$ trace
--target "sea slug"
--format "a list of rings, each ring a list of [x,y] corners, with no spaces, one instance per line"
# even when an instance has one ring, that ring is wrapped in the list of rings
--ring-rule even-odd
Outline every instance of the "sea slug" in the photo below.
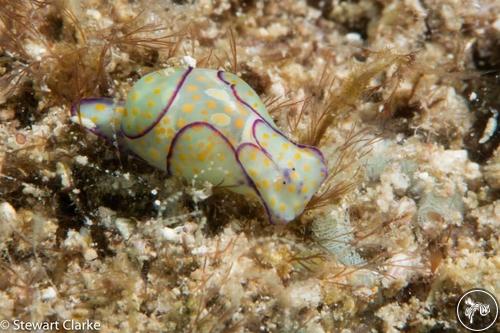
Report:
[[[82,125],[97,135],[116,140],[152,165],[170,174],[187,180],[208,181],[214,185],[257,199],[262,203],[270,220],[288,222],[300,215],[311,198],[317,191],[327,175],[327,167],[320,149],[292,142],[276,126],[255,91],[236,75],[220,70],[187,67],[166,69],[150,73],[141,78],[129,92],[125,104],[109,98],[90,98],[82,100],[72,106],[72,120]]]

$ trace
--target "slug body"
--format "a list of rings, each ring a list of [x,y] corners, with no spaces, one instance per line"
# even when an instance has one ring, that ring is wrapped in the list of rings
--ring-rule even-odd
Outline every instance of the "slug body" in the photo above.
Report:
[[[290,221],[303,212],[306,205],[327,176],[326,164],[320,151],[316,148],[294,143],[279,131],[256,92],[237,76],[228,72],[190,67],[186,69],[179,68],[156,71],[141,78],[130,91],[124,104],[105,98],[93,98],[83,100],[72,108],[72,120],[81,124],[92,132],[110,139],[114,138],[152,165],[169,173],[189,181],[204,181],[259,200],[263,205],[271,221]]]

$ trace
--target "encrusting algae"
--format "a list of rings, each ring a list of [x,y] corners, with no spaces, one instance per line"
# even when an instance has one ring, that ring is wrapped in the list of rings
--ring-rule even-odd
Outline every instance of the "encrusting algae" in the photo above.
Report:
[[[454,305],[466,290],[479,286],[500,297],[498,165],[500,135],[497,128],[499,67],[500,5],[493,0],[455,2],[451,0],[269,1],[82,1],[0,0],[0,321],[62,322],[66,320],[99,322],[102,332],[336,332],[459,331]],[[187,133],[205,147],[197,153],[211,152],[210,138],[224,144],[220,157],[242,142],[264,159],[254,166],[258,174],[250,175],[252,157],[222,167],[241,176],[245,171],[256,186],[240,185],[250,191],[260,190],[263,203],[271,208],[273,196],[263,193],[272,180],[289,177],[297,192],[307,178],[317,180],[289,213],[287,205],[296,199],[294,194],[275,197],[278,210],[270,209],[272,220],[288,220],[290,224],[269,224],[265,208],[249,198],[227,190],[216,172],[201,174],[209,155],[188,163],[201,170],[180,178],[168,175],[164,137],[172,141],[180,128],[201,120],[200,132]],[[179,75],[189,70],[216,81],[213,87],[185,86],[168,125],[157,118],[170,94],[121,105],[148,78],[176,68]],[[281,144],[289,144],[295,153],[311,152],[310,172],[301,164],[279,163]],[[98,108],[105,115],[131,116],[138,102],[145,117],[106,123],[91,119]],[[146,128],[153,134],[144,145],[157,153],[125,143]],[[181,166],[189,146],[170,154]],[[81,125],[104,131],[107,141],[82,129]],[[209,103],[208,96],[218,104],[211,114],[198,106]],[[240,92],[238,84],[251,86],[252,98]],[[211,94],[201,95],[197,104],[194,90]],[[267,148],[261,144],[266,134],[270,136]],[[286,203],[284,215],[279,212],[280,202]],[[212,127],[224,134],[213,136]],[[245,113],[240,119],[230,111]],[[146,95],[155,96],[154,86]]]

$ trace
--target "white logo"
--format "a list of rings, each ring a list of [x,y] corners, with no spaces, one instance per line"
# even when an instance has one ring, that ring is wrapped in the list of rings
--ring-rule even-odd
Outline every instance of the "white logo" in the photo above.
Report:
[[[471,325],[473,322],[473,318],[476,311],[479,310],[481,316],[485,316],[490,313],[490,310],[489,305],[483,304],[484,303],[475,302],[470,298],[466,298],[465,303],[467,306],[465,313],[466,317],[469,318],[469,321]]]
[[[498,307],[498,303],[495,297],[489,292],[485,290],[476,288],[468,291],[462,295],[457,305],[456,310],[457,317],[462,326],[469,330],[479,332],[484,331],[494,325],[498,317],[499,308]]]

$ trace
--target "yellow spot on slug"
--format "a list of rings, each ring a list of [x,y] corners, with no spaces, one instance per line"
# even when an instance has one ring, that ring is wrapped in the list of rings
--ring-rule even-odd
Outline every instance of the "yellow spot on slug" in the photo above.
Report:
[[[289,144],[287,143],[282,143],[282,145],[281,146],[283,150],[287,150],[289,148]]]
[[[171,122],[170,121],[169,117],[165,116],[164,116],[162,120],[162,124],[167,125]]]
[[[207,153],[205,152],[201,152],[203,153],[199,153],[197,156],[197,159],[202,162],[204,162],[207,156]]]
[[[240,128],[240,129],[244,127],[244,120],[242,118],[238,118],[235,122],[235,126],[238,128]]]
[[[196,94],[192,96],[192,99],[195,101],[199,101],[201,98],[202,97],[198,94]]]
[[[159,95],[162,91],[163,90],[159,87],[158,87],[154,89],[153,92],[155,94]]]
[[[90,118],[93,123],[96,124],[98,123],[98,118],[95,116],[93,116]]]
[[[187,103],[182,106],[182,111],[186,113],[191,113],[194,109],[194,105],[189,103]]]
[[[267,133],[264,133],[263,136],[264,139],[269,139],[270,137],[271,136]]]
[[[134,107],[132,109],[132,114],[133,116],[137,116],[139,112],[138,108]]]
[[[283,185],[282,182],[278,181],[274,183],[274,190],[278,192],[282,190]]]
[[[204,76],[200,75],[199,74],[196,78],[197,81],[202,82],[206,82],[207,80],[208,79]]]
[[[212,122],[217,125],[222,126],[226,126],[230,124],[231,118],[225,114],[223,113],[216,113],[210,117],[211,122]]]
[[[309,164],[304,164],[303,168],[304,170],[304,171],[308,172],[312,169],[311,168]]]
[[[207,103],[207,107],[210,109],[215,109],[217,105],[218,104],[214,101],[213,100],[209,100]]]
[[[104,111],[106,109],[106,105],[101,103],[99,103],[95,105],[95,109],[98,111]]]
[[[178,125],[176,126],[180,128],[185,126],[186,124],[186,120],[182,119],[184,118],[180,118],[177,120],[177,124],[175,125]]]
[[[155,79],[153,75],[151,75],[147,76],[144,80],[144,82],[149,83],[153,82]]]
[[[148,100],[147,105],[149,108],[153,108],[155,106],[155,102],[152,100]]]
[[[295,153],[294,158],[297,160],[301,159],[301,154],[299,153]]]
[[[143,116],[144,116],[144,118],[148,119],[152,119],[153,116],[152,116],[151,112],[147,111],[148,112],[145,112]]]
[[[250,170],[248,172],[251,177],[256,177],[257,173],[256,170],[252,169],[248,169]]]
[[[280,213],[281,211],[282,213],[285,212],[286,208],[285,204],[281,203],[279,206]]]
[[[155,126],[154,132],[158,135],[164,134],[166,131],[167,130],[163,127],[157,126],[156,128]]]
[[[195,85],[189,84],[191,85],[187,85],[186,87],[187,91],[192,92],[196,91],[197,90],[197,86]]]
[[[270,200],[270,204],[273,209],[276,207],[276,200],[273,196]]]
[[[157,160],[159,160],[160,156],[157,150],[153,148],[151,148],[149,152],[150,155],[152,159]]]

